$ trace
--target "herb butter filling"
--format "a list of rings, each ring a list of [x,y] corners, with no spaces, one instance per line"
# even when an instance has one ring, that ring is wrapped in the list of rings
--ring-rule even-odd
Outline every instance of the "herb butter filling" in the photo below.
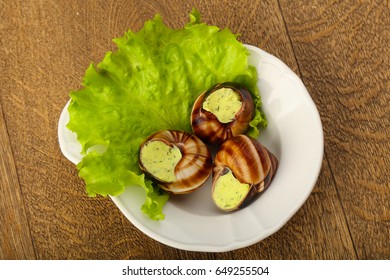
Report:
[[[144,166],[153,176],[162,181],[169,182],[176,180],[175,172],[175,168],[179,161],[181,160],[182,156],[181,152],[179,148],[175,146],[170,146],[160,141],[151,141],[146,143],[140,152],[140,158]]]
[[[214,114],[221,123],[228,123],[234,120],[236,114],[240,109],[242,105],[241,99],[239,94],[230,88],[221,88],[211,93],[206,99],[203,104],[203,109]]]
[[[214,201],[219,208],[226,210],[234,209],[245,197],[248,193],[250,188],[250,184],[240,183],[235,177],[230,169],[226,174],[222,175],[217,181],[214,188],[213,197]]]

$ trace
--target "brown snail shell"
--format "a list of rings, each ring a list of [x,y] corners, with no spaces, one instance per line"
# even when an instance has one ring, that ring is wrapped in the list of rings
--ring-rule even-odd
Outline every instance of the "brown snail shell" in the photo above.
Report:
[[[219,145],[225,140],[237,135],[245,133],[249,129],[249,124],[254,117],[255,111],[255,106],[250,92],[243,87],[235,83],[226,82],[224,83],[218,84],[200,95],[196,100],[193,106],[191,114],[191,125],[195,134],[206,143]],[[225,123],[220,122],[216,116],[212,113],[203,109],[203,104],[208,96],[214,92],[223,88],[227,88],[231,89],[239,95],[242,103],[240,108],[231,122]]]
[[[148,137],[141,145],[139,157],[139,165],[142,171],[143,171],[155,181],[158,183],[161,188],[168,192],[175,194],[183,194],[192,192],[204,184],[211,174],[212,168],[212,157],[206,145],[196,136],[187,132],[175,130],[161,130]],[[159,141],[164,143],[169,146],[179,148],[182,157],[181,158],[174,168],[175,180],[171,181],[164,181],[154,176],[146,167],[141,157],[142,152],[146,144],[150,143],[152,141]]]
[[[215,187],[218,180],[230,170],[235,178],[241,183],[249,184],[249,190],[243,198],[238,204],[228,208],[220,207],[223,211],[230,211],[245,207],[255,199],[261,193],[265,191],[270,184],[276,171],[278,164],[278,159],[258,141],[246,135],[239,135],[226,140],[220,147],[215,156],[213,171],[213,184],[212,189],[214,203],[215,201]]]

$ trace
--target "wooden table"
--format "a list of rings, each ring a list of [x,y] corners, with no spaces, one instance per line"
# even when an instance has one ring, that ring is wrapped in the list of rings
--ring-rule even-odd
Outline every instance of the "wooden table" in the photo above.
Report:
[[[0,2],[0,188],[0,259],[386,259],[390,258],[389,231],[390,227],[390,137],[390,6],[388,1],[314,1],[310,0],[248,1],[80,1],[6,0]],[[250,247],[223,253],[208,253],[184,251],[166,246],[146,236],[128,221],[109,198],[90,198],[86,196],[83,181],[78,177],[76,167],[62,155],[57,141],[57,124],[60,112],[69,98],[69,91],[79,88],[86,69],[91,62],[99,62],[107,51],[116,49],[111,39],[123,35],[128,29],[139,30],[145,21],[160,13],[169,27],[180,28],[186,23],[192,7],[199,8],[205,22],[241,34],[240,41],[259,47],[281,59],[301,77],[319,110],[324,129],[325,151],[321,172],[314,190],[305,204],[282,229],[270,237]]]

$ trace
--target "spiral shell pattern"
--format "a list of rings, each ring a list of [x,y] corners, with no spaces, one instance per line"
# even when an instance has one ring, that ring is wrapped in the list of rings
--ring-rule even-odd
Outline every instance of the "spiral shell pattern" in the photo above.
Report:
[[[244,88],[234,83],[221,83],[201,94],[196,100],[193,106],[191,114],[191,125],[194,132],[197,136],[205,142],[211,144],[220,144],[227,139],[246,132],[252,119],[253,119],[255,111],[254,103],[250,92]],[[203,109],[203,103],[206,99],[208,95],[221,88],[230,88],[240,95],[242,104],[240,110],[235,115],[235,119],[228,123],[221,123],[214,114]]]
[[[176,194],[182,194],[189,193],[202,186],[211,174],[212,168],[212,157],[206,145],[197,136],[183,131],[173,130],[161,130],[148,137],[141,146],[141,148],[150,141],[160,141],[170,146],[175,146],[179,148],[182,155],[182,157],[175,167],[174,171],[176,180],[169,182],[164,182],[151,175],[145,167],[139,158],[139,165],[141,169],[158,183],[160,187],[168,192]]]
[[[268,187],[276,171],[278,164],[278,159],[258,141],[246,135],[238,135],[227,140],[221,145],[215,156],[213,171],[213,188],[219,177],[226,173],[226,169],[230,169],[235,177],[242,183],[248,184],[252,187],[246,197],[238,207],[239,209],[244,207]]]

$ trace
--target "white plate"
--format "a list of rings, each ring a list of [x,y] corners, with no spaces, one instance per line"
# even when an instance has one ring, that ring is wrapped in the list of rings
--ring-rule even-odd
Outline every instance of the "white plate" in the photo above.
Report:
[[[303,83],[285,64],[275,57],[255,47],[246,45],[247,49],[251,52],[250,63],[258,69],[258,83],[263,103],[263,109],[270,125],[261,133],[259,139],[279,160],[279,166],[276,174],[270,186],[264,194],[246,208],[232,213],[223,213],[217,210],[211,199],[211,179],[201,188],[192,194],[176,197],[172,195],[164,208],[165,220],[159,221],[153,221],[140,211],[145,196],[140,187],[127,187],[123,194],[111,198],[124,215],[139,229],[150,237],[164,244],[184,250],[214,252],[220,252],[232,250],[248,246],[260,241],[279,230],[298,210],[309,196],[316,182],[321,167],[323,154],[323,134],[321,121],[317,109]],[[60,147],[64,155],[71,161],[76,164],[81,160],[81,148],[74,133],[65,128],[69,118],[66,105],[60,116],[58,132]]]

